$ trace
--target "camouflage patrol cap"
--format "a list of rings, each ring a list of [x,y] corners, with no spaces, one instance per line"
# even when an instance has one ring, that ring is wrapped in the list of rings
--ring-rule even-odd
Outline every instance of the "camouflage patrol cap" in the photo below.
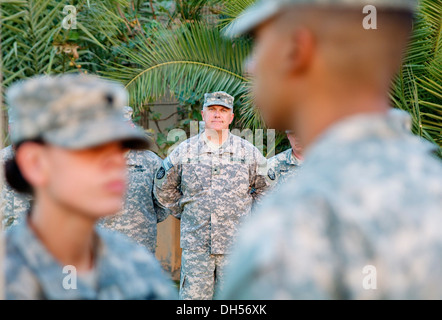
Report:
[[[203,108],[210,106],[217,105],[223,106],[229,108],[229,109],[233,109],[234,97],[223,91],[217,91],[219,92],[210,93],[206,93],[204,96],[204,103]]]
[[[254,4],[250,6],[226,28],[225,35],[230,38],[251,32],[258,26],[264,22],[272,18],[276,15],[281,12],[287,7],[294,5],[331,6],[350,8],[361,8],[361,13],[363,7],[367,5],[372,5],[378,8],[382,8],[403,9],[413,11],[416,9],[418,0],[257,0]]]
[[[6,93],[7,102],[11,110],[11,114],[15,121],[11,131],[11,142],[15,144],[30,140],[41,139],[48,143],[69,149],[82,149],[96,146],[115,141],[124,141],[129,148],[140,149],[148,148],[149,144],[142,130],[130,126],[128,122],[124,120],[123,107],[126,103],[127,93],[123,86],[115,82],[102,79],[96,76],[80,74],[70,74],[58,76],[38,76],[13,84]]]

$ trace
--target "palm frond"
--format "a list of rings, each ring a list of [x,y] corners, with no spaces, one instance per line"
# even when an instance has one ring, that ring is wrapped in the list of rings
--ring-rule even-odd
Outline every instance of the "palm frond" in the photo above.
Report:
[[[442,147],[442,37],[442,2],[438,1],[422,0],[416,18],[413,35],[408,47],[401,72],[397,75],[391,94],[393,105],[408,112],[412,115],[413,123],[413,132]]]
[[[223,8],[221,12],[224,16],[224,18],[220,20],[220,25],[222,28],[226,28],[229,24],[234,23],[234,20],[241,15],[241,14],[244,10],[255,2],[254,0],[223,0],[224,4]]]
[[[134,48],[122,47],[119,53],[124,57],[122,63],[111,65],[108,71],[101,72],[103,76],[122,82],[127,88],[130,94],[131,104],[140,110],[149,101],[159,99],[169,94],[173,96],[179,95],[187,99],[195,96],[197,100],[202,101],[204,93],[222,90],[228,92],[239,101],[247,91],[245,84],[248,80],[243,75],[242,61],[246,58],[250,49],[249,44],[245,41],[241,40],[234,42],[223,37],[219,28],[214,28],[204,23],[194,23],[190,24],[184,24],[172,30],[159,26],[157,36],[153,39],[147,39],[139,38]]]

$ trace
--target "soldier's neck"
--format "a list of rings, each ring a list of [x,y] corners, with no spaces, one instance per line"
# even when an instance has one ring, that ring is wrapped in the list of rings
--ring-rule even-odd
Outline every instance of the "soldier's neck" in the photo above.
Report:
[[[208,141],[215,145],[220,146],[228,139],[229,135],[229,130],[227,129],[220,130],[206,129],[204,133]]]
[[[84,216],[70,212],[56,205],[43,201],[36,201],[28,220],[28,224],[35,234],[57,261],[63,265],[71,265],[75,266],[78,272],[85,272],[91,270],[94,265],[94,245],[95,241],[94,222]]]
[[[292,149],[292,156],[297,159],[302,161],[303,160],[303,156],[300,154],[296,153],[294,149]]]
[[[390,108],[388,96],[382,94],[376,95],[369,95],[355,93],[345,98],[337,99],[320,99],[320,97],[316,97],[307,101],[299,108],[294,116],[294,123],[295,133],[303,146],[303,154],[307,154],[310,147],[315,143],[317,139],[329,129],[346,118],[360,114],[381,113],[386,113]]]

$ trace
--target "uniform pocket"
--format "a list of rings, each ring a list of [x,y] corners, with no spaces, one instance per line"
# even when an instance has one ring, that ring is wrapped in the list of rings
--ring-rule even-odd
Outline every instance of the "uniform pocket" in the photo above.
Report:
[[[190,195],[194,195],[204,190],[211,188],[211,184],[212,170],[210,164],[204,163],[183,163],[182,167],[181,186],[183,194],[186,193]]]
[[[249,174],[249,167],[247,164],[237,163],[233,163],[225,167],[226,182],[224,186],[224,191],[229,192],[240,194],[248,194],[250,185]]]

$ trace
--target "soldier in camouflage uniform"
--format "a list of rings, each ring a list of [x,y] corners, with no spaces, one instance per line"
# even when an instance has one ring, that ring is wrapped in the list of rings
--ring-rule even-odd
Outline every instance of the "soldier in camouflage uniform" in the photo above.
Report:
[[[280,185],[285,182],[291,177],[294,176],[302,164],[303,158],[302,159],[301,148],[297,142],[296,138],[291,130],[286,130],[287,137],[292,147],[274,156],[268,160],[269,166],[274,171],[275,175],[275,179],[270,182],[273,188]]]
[[[104,227],[120,231],[144,246],[154,254],[156,250],[157,238],[157,224],[165,220],[169,216],[170,211],[158,205],[153,196],[153,186],[155,174],[162,163],[162,159],[152,151],[148,150],[130,150],[126,155],[129,174],[128,181],[128,187],[122,211],[117,214],[105,218],[100,221],[100,225]],[[125,106],[124,110],[125,114],[125,119],[133,126],[132,118],[133,110],[130,106]]]
[[[268,186],[265,176],[266,172],[266,160],[257,148],[244,139],[229,133],[229,126],[233,119],[233,106],[234,98],[225,92],[206,93],[202,113],[205,124],[205,131],[185,141],[176,147],[164,161],[156,176],[154,188],[154,194],[160,204],[172,210],[172,214],[180,220],[181,235],[180,244],[182,251],[180,289],[180,299],[204,300],[213,298],[214,293],[222,290],[224,270],[237,228],[243,219],[249,215],[253,201],[263,195]]]
[[[2,226],[5,229],[17,224],[23,219],[30,208],[32,199],[32,195],[17,192],[12,188],[9,185],[6,181],[2,181],[1,200]],[[14,158],[14,150],[12,145],[9,145],[1,150],[0,153],[2,168],[4,168],[4,163],[8,160]]]
[[[35,204],[22,222],[5,232],[6,253],[5,260],[5,299],[176,299],[177,295],[173,284],[151,252],[116,231],[96,227],[98,219],[121,211],[126,185],[126,162],[124,156],[128,149],[144,149],[148,147],[148,141],[142,130],[130,126],[124,119],[122,110],[127,100],[127,92],[121,85],[92,76],[80,75],[39,76],[12,85],[7,93],[7,102],[16,120],[11,131],[11,142],[17,146],[14,159],[15,166],[9,166],[5,176],[11,186],[21,192],[33,192]]]
[[[377,12],[377,29],[365,29],[362,23],[364,6],[372,2],[361,0],[265,0],[259,1],[230,28],[230,35],[253,30],[258,44],[249,72],[254,76],[254,95],[268,125],[277,129],[292,128],[304,147],[304,162],[301,170],[281,191],[268,197],[254,217],[241,231],[228,268],[224,294],[220,299],[442,299],[442,274],[441,263],[442,234],[439,227],[442,222],[442,163],[433,153],[437,146],[411,133],[403,113],[390,111],[389,90],[391,82],[401,63],[401,57],[411,32],[415,0],[373,0]]]

